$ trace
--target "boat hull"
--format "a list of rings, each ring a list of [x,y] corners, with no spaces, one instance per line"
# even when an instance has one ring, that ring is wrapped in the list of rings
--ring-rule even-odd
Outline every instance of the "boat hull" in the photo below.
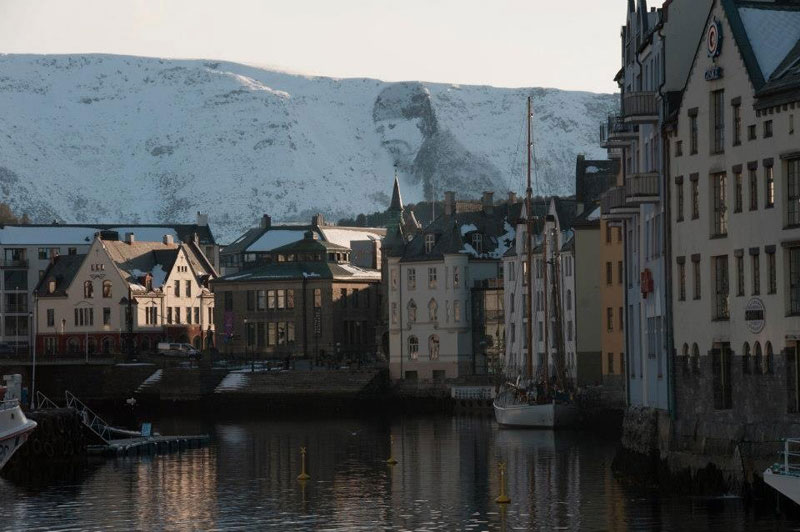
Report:
[[[577,422],[579,417],[579,409],[572,405],[557,404],[553,403],[536,405],[500,405],[495,402],[494,406],[495,416],[498,423],[503,426],[514,427],[545,428],[565,428],[574,426]]]
[[[800,504],[800,476],[786,475],[778,473],[774,473],[770,467],[764,473],[763,477],[766,484],[767,484],[780,493],[790,499],[797,504]]]
[[[0,470],[8,462],[13,455],[27,440],[32,431],[36,428],[37,422],[27,419],[18,404],[10,407],[6,402],[0,410]]]

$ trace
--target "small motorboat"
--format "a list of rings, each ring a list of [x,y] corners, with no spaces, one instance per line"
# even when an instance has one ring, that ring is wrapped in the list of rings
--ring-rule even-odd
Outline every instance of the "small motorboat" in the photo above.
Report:
[[[18,399],[5,400],[6,390],[5,386],[0,386],[0,470],[8,462],[13,455],[27,440],[32,431],[36,428],[37,424],[35,421],[27,419],[21,408]]]
[[[781,455],[782,461],[773,465],[765,470],[763,475],[765,483],[797,504],[800,504],[800,463],[797,462],[800,457],[800,439],[786,439],[784,442],[784,449]]]

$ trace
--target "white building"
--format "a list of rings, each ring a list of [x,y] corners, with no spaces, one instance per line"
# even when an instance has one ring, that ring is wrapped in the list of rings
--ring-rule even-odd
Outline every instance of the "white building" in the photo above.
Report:
[[[527,323],[528,317],[527,284],[532,282],[533,306],[532,336],[535,349],[531,356],[534,379],[544,376],[544,359],[548,360],[548,376],[556,375],[556,354],[560,349],[564,354],[564,374],[574,383],[577,377],[576,349],[574,232],[562,228],[556,205],[558,200],[554,198],[544,205],[534,205],[534,216],[542,220],[536,222],[536,233],[532,238],[533,247],[532,252],[534,268],[527,268],[527,226],[523,219],[516,225],[516,238],[513,248],[506,253],[503,260],[505,291],[505,318],[506,322],[505,371],[510,378],[526,375],[527,355]],[[545,299],[550,309],[545,313]],[[549,346],[544,342],[546,332]],[[549,331],[544,330],[549,320]]]
[[[390,361],[390,372],[393,379],[435,381],[475,374],[477,365],[474,354],[472,326],[472,288],[474,283],[502,277],[501,259],[515,238],[514,220],[518,217],[520,204],[503,203],[495,205],[491,193],[485,193],[481,202],[456,202],[454,193],[446,192],[444,213],[408,241],[390,238],[384,245],[387,258]]]

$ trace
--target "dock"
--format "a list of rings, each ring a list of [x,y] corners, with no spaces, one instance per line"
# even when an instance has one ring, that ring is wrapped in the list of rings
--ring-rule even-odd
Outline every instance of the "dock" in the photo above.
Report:
[[[203,435],[180,435],[140,437],[135,437],[109,440],[103,444],[86,446],[88,455],[109,457],[116,456],[137,456],[161,454],[199,448],[207,444],[210,440],[209,434]]]

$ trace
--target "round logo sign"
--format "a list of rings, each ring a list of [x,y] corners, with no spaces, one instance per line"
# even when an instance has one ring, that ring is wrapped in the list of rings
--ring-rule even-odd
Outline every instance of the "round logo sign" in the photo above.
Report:
[[[745,320],[747,327],[751,333],[756,334],[760,333],[763,329],[765,325],[765,307],[761,299],[757,298],[752,298],[747,304],[745,308]]]
[[[716,18],[708,27],[706,39],[707,49],[709,57],[718,57],[721,51],[722,39],[721,23]]]

